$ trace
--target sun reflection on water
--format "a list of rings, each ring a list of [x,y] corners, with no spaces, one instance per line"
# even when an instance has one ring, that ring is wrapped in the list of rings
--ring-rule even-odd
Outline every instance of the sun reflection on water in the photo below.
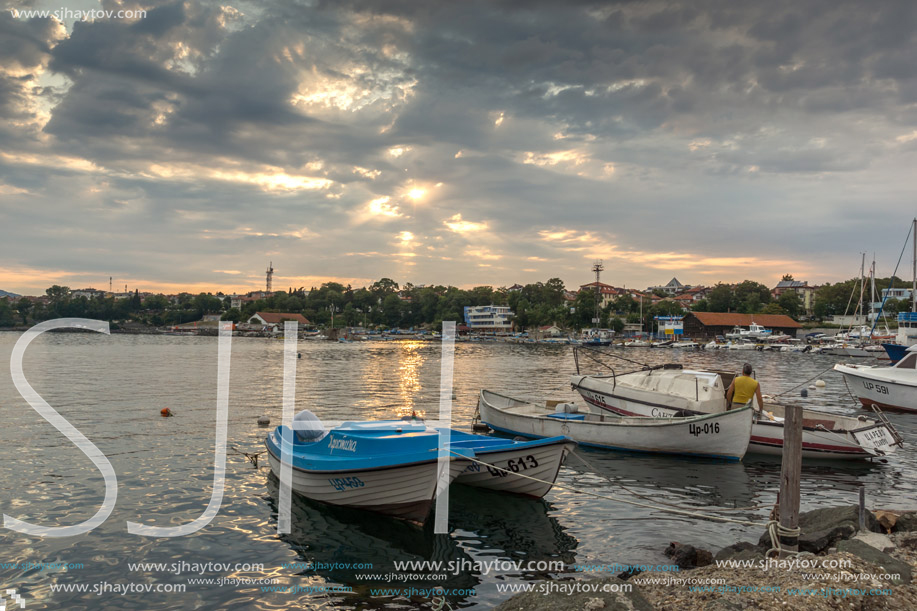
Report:
[[[399,360],[400,358],[399,376],[401,401],[398,410],[398,417],[410,416],[415,410],[418,416],[424,416],[425,410],[416,410],[415,402],[422,389],[420,378],[420,370],[425,360],[421,350],[423,342],[409,341],[400,343]]]

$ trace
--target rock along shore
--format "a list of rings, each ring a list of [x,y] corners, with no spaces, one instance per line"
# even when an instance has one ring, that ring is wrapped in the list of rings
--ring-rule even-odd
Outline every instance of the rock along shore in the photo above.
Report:
[[[917,578],[917,512],[867,512],[866,528],[860,532],[857,506],[816,509],[800,516],[800,554],[793,559],[767,561],[765,554],[770,547],[770,539],[766,532],[757,543],[741,542],[725,548],[714,554],[686,544],[672,543],[664,553],[683,570],[671,573],[646,573],[587,580],[557,580],[540,584],[535,591],[515,596],[496,607],[501,611],[519,610],[550,611],[698,610],[709,611],[772,610],[917,610]],[[620,591],[626,586],[632,587],[629,592]]]

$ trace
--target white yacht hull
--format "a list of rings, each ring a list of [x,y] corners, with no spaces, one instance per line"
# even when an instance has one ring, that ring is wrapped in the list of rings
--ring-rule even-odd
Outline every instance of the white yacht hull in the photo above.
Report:
[[[875,368],[852,365],[836,365],[835,370],[841,372],[850,390],[866,408],[876,404],[879,408],[917,413],[917,384],[887,379],[887,376],[875,375]],[[882,368],[890,372],[893,368]]]

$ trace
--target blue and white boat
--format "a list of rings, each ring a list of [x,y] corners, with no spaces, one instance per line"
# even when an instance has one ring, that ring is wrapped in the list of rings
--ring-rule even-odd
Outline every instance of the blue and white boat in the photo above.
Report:
[[[272,472],[280,479],[285,433],[292,442],[288,454],[292,471],[292,489],[304,497],[329,504],[363,509],[417,522],[425,521],[433,502],[440,473],[438,465],[440,433],[419,420],[348,422],[326,432],[311,412],[301,412],[294,421],[294,431],[279,425],[265,440]],[[450,483],[472,463],[467,459],[474,456],[473,450],[457,447],[449,453],[447,478]]]
[[[540,499],[552,488],[565,458],[577,446],[574,441],[564,436],[558,436],[531,441],[516,441],[505,438],[473,434],[451,429],[449,445],[451,450],[473,449],[475,460],[455,479],[455,483],[522,495]]]
[[[897,317],[898,328],[895,340],[895,343],[883,343],[882,345],[886,352],[890,360],[893,364],[902,359],[909,348],[917,344],[917,312],[900,312]]]

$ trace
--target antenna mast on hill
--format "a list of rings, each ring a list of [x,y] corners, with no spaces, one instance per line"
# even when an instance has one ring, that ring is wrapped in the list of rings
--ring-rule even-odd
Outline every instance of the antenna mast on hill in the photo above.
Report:
[[[595,260],[591,270],[595,273],[596,280],[595,315],[593,321],[597,327],[600,323],[601,319],[600,313],[601,305],[601,294],[600,275],[604,268],[602,260]]]
[[[274,269],[272,265],[272,261],[271,261],[267,270],[266,271],[266,292],[272,292],[272,278],[274,271]]]

